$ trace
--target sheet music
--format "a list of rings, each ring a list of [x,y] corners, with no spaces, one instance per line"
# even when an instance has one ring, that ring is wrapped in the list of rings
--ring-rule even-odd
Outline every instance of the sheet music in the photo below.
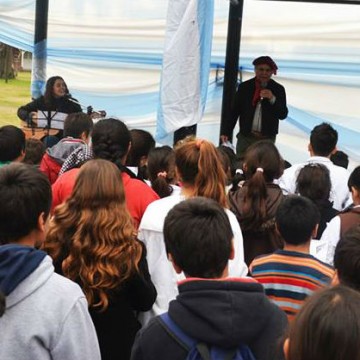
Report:
[[[51,112],[38,110],[37,115],[37,121],[38,127],[43,128],[47,128],[48,126],[48,117],[50,113],[50,128],[52,129],[56,129],[63,130],[64,128],[64,122],[68,114],[60,112],[52,111]]]

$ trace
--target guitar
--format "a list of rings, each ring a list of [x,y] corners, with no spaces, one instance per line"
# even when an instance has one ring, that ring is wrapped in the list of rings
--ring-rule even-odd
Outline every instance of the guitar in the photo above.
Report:
[[[37,127],[29,127],[25,121],[21,121],[22,125],[22,130],[25,134],[25,139],[34,138],[40,140],[45,137],[49,135],[55,136],[59,133],[59,129],[48,129]]]

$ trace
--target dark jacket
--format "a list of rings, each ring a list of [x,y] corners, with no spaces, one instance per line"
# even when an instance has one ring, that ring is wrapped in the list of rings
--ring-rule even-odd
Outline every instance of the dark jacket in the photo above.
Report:
[[[333,203],[328,200],[325,200],[321,201],[315,201],[315,205],[316,205],[320,213],[320,220],[318,230],[315,239],[320,239],[326,227],[328,222],[339,213],[337,210],[332,207]]]
[[[108,308],[102,312],[90,307],[89,311],[95,326],[99,342],[102,360],[127,360],[130,358],[131,350],[136,334],[141,327],[140,323],[137,319],[137,312],[150,310],[156,299],[157,294],[154,286],[151,280],[146,259],[146,251],[144,245],[141,259],[139,263],[139,273],[135,274],[118,288],[111,296]],[[60,264],[56,263],[55,270],[61,274]]]
[[[169,316],[182,330],[190,336],[209,345],[213,345],[225,348],[236,348],[242,343],[248,345],[257,360],[275,360],[283,358],[279,341],[282,336],[287,325],[286,314],[266,298],[262,285],[250,278],[213,280],[188,279],[179,286],[179,296],[170,303]],[[132,352],[131,360],[185,360],[187,352],[165,329],[160,320],[157,316],[143,329],[138,334]]]
[[[339,214],[340,218],[340,222],[341,226],[340,231],[340,237],[343,237],[347,231],[351,229],[351,228],[360,224],[360,208],[351,206],[343,211]]]
[[[66,97],[54,98],[52,103],[49,105],[45,104],[44,96],[42,96],[23,106],[19,107],[17,114],[20,119],[24,121],[30,120],[30,113],[39,111],[37,110],[48,111],[55,111],[64,113],[69,114],[71,113],[82,112],[81,106],[71,101]],[[76,99],[72,99],[76,101]]]
[[[221,134],[224,135],[230,136],[236,124],[238,118],[240,117],[240,133],[244,135],[250,134],[251,132],[253,120],[256,107],[252,103],[255,90],[255,77],[239,84],[238,88],[233,101],[230,118],[225,121],[222,125]],[[274,136],[278,133],[279,121],[286,118],[288,113],[286,102],[286,97],[285,88],[274,80],[270,79],[266,88],[272,91],[272,92],[276,98],[275,104],[271,104],[268,99],[262,99],[262,134],[266,136]]]
[[[271,253],[283,247],[283,242],[275,227],[275,215],[278,207],[283,199],[284,196],[279,186],[275,184],[267,184],[266,212],[267,216],[266,221],[259,227],[252,229],[244,227],[243,220],[244,212],[243,214],[244,198],[247,190],[246,181],[243,186],[234,192],[230,192],[229,195],[230,210],[235,214],[242,230],[244,243],[244,255],[246,264],[249,266],[254,258],[260,255]]]

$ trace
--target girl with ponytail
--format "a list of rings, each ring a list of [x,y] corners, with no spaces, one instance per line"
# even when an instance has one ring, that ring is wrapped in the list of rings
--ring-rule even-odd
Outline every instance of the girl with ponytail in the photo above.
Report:
[[[243,276],[247,274],[247,268],[244,262],[242,233],[235,216],[228,209],[228,203],[225,190],[226,178],[218,153],[214,145],[206,140],[196,139],[187,139],[175,148],[175,165],[181,188],[181,192],[156,201],[148,206],[142,219],[139,229],[139,239],[143,241],[147,248],[149,270],[158,294],[157,299],[152,311],[142,320],[146,322],[153,316],[167,311],[169,302],[175,298],[178,293],[176,280],[184,279],[183,273],[178,278],[167,257],[164,241],[163,230],[164,221],[167,214],[176,204],[189,198],[201,196],[213,199],[226,208],[234,236],[233,242],[235,253],[234,259],[229,261],[229,276]],[[206,256],[206,248],[203,255]]]
[[[160,198],[166,197],[175,194],[179,193],[180,189],[177,185],[177,178],[175,172],[175,155],[174,151],[171,147],[167,146],[162,146],[151,149],[148,155],[147,164],[147,168],[148,178],[150,181],[152,189],[158,194]]]
[[[243,166],[246,180],[242,187],[239,188],[229,194],[230,209],[234,212],[240,224],[243,233],[244,243],[245,262],[249,265],[256,256],[272,252],[282,247],[282,242],[275,228],[275,214],[278,206],[284,197],[279,186],[274,184],[274,180],[279,178],[283,171],[283,161],[275,145],[271,141],[263,140],[250,146],[245,155]]]

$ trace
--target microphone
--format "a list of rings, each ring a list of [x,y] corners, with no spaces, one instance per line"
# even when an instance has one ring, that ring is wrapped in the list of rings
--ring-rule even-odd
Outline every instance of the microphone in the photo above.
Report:
[[[267,82],[266,81],[262,81],[260,85],[260,86],[262,90],[267,88]],[[260,99],[262,102],[264,98],[262,97]]]
[[[87,107],[86,107],[76,100],[72,98],[71,94],[67,94],[63,97],[67,100],[78,105],[83,109],[87,109]]]
[[[87,114],[89,115],[96,114],[100,117],[105,117],[106,115],[106,111],[102,110],[96,111],[98,110],[94,110],[92,106],[85,106],[76,100],[72,98],[71,94],[66,94],[64,97],[65,99],[78,105],[84,110],[86,109]]]
[[[68,94],[65,94],[62,98],[66,100],[70,101],[79,105],[82,107],[83,107],[83,105],[73,98],[71,94],[70,93],[66,93]]]

